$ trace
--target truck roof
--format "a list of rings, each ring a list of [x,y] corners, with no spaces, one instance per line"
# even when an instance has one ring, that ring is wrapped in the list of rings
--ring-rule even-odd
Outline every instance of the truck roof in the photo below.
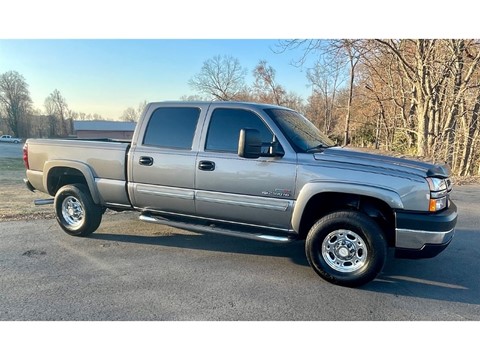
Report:
[[[148,105],[160,106],[158,105],[166,106],[170,106],[168,105],[175,106],[183,105],[198,106],[203,106],[212,104],[219,105],[227,107],[235,107],[241,105],[244,107],[248,107],[260,109],[271,108],[277,108],[288,109],[282,106],[271,104],[250,102],[238,101],[160,101],[158,102],[152,102]]]

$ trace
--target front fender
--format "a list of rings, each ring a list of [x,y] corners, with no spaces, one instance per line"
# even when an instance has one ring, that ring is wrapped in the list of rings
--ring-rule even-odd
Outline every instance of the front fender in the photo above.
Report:
[[[100,198],[98,190],[95,182],[95,178],[93,170],[86,164],[82,162],[71,160],[54,160],[45,162],[43,170],[44,177],[43,178],[43,183],[44,189],[49,189],[48,184],[49,172],[56,168],[68,168],[77,170],[82,173],[85,179],[91,195],[93,200],[95,204],[100,204]]]
[[[316,195],[324,193],[338,193],[359,195],[379,199],[387,204],[392,208],[401,209],[405,208],[399,194],[392,190],[387,188],[370,184],[351,183],[335,180],[337,181],[320,181],[311,182],[305,185],[301,190],[297,199],[292,218],[292,229],[299,234],[301,221],[306,207],[310,200]]]

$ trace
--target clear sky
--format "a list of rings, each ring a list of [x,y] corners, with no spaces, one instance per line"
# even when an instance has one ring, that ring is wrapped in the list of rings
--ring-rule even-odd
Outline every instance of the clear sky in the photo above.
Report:
[[[108,118],[118,119],[124,110],[130,106],[136,108],[141,101],[179,100],[181,96],[198,94],[188,86],[188,80],[201,70],[203,62],[217,55],[228,55],[239,59],[241,66],[247,69],[247,84],[251,84],[253,80],[252,72],[256,64],[261,60],[266,60],[276,71],[277,82],[285,87],[288,91],[292,91],[306,99],[309,93],[305,67],[301,68],[291,65],[292,61],[299,58],[301,51],[287,51],[279,54],[278,40],[271,39],[267,40],[253,39],[248,40],[230,39],[207,40],[203,39],[151,39],[141,40],[111,39],[107,40],[93,39],[86,40],[62,39],[53,40],[37,39],[31,40],[13,39],[9,40],[3,39],[0,43],[0,74],[13,69],[22,74],[28,84],[32,99],[35,107],[44,110],[43,105],[45,99],[54,89],[58,89],[66,99],[70,109],[78,112],[97,113]]]
[[[253,67],[261,60],[265,60],[276,70],[278,83],[306,99],[311,91],[307,86],[306,69],[300,69],[289,64],[300,55],[291,51],[281,54],[272,52],[279,39],[300,38],[352,38],[393,37],[414,38],[457,37],[478,38],[478,29],[468,24],[476,24],[478,11],[464,11],[461,16],[452,17],[448,0],[423,1],[403,0],[402,6],[395,6],[394,12],[387,7],[378,8],[378,0],[321,2],[315,8],[310,0],[280,1],[275,2],[252,0],[228,3],[218,0],[163,2],[140,0],[134,2],[85,0],[80,3],[66,2],[62,0],[22,0],[1,4],[2,18],[0,22],[0,73],[15,69],[26,78],[35,108],[43,110],[44,99],[56,88],[66,99],[70,109],[78,112],[97,113],[117,120],[127,107],[135,107],[142,101],[176,100],[185,95],[194,95],[195,91],[188,86],[188,80],[201,69],[203,62],[217,55],[230,55],[239,59],[241,66],[248,70],[247,84],[251,84]]]

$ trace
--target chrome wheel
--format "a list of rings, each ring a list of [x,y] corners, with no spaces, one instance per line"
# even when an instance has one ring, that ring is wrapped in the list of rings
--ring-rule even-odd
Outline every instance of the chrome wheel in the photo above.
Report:
[[[67,196],[62,203],[62,214],[63,218],[68,225],[77,228],[82,226],[84,222],[85,218],[85,212],[82,203],[76,198],[72,196]]]
[[[367,261],[368,251],[365,242],[361,236],[354,232],[349,230],[339,229],[328,234],[323,241],[321,250],[322,256],[328,266],[337,271],[345,273],[353,272],[363,267]]]

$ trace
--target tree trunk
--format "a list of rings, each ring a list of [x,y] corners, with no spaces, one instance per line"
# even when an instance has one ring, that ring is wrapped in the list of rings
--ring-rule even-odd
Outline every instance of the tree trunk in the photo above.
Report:
[[[344,141],[343,146],[348,145],[350,139],[348,138],[350,137],[349,132],[350,120],[351,112],[351,108],[353,97],[354,76],[355,76],[355,65],[353,58],[350,58],[350,73],[349,90],[349,94],[347,106],[347,111],[345,121],[345,130]]]

